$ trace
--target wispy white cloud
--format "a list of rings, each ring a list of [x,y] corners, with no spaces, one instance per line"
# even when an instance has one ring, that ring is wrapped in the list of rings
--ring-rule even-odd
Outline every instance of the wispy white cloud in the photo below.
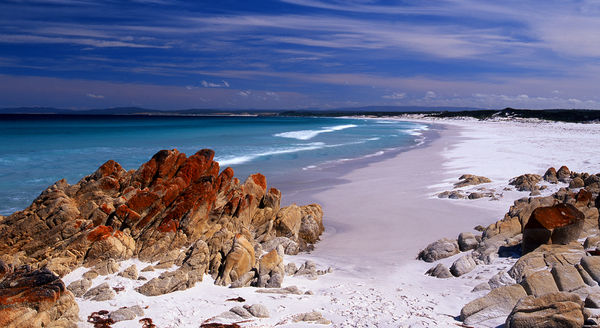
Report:
[[[432,99],[437,97],[437,94],[433,91],[427,91],[424,98],[427,99]]]
[[[83,45],[101,48],[114,47],[143,48],[171,48],[167,45],[156,45],[112,40],[108,40],[85,38],[47,37],[49,36],[31,35],[20,34],[12,35],[2,34],[0,37],[0,43],[25,43],[48,44],[74,44]]]
[[[106,98],[102,95],[91,93],[87,93],[86,96],[90,98],[97,99],[101,99]]]
[[[230,86],[228,82],[223,80],[219,83],[208,82],[204,80],[201,83],[202,87],[207,88],[229,88]]]
[[[389,95],[385,95],[381,97],[385,99],[398,100],[406,98],[406,93],[402,92],[395,92]]]

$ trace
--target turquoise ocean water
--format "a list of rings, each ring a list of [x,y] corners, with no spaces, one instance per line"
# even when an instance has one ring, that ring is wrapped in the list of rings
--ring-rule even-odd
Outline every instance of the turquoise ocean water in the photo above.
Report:
[[[375,158],[390,152],[415,146],[423,140],[422,132],[428,128],[420,124],[380,119],[311,118],[287,117],[164,117],[142,116],[0,116],[0,215],[6,215],[24,208],[47,187],[61,178],[66,178],[69,183],[74,183],[110,159],[116,160],[126,169],[136,169],[159,150],[175,148],[190,155],[203,148],[213,148],[222,169],[229,165],[234,169],[237,177],[243,180],[251,173],[262,172],[271,181],[285,182],[288,176],[296,176],[325,168],[335,169],[336,165],[366,158]]]

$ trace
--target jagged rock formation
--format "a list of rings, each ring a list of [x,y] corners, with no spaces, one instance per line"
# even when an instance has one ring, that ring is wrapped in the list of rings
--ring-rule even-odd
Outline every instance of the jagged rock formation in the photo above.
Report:
[[[96,171],[72,186],[62,179],[48,188],[27,208],[4,218],[0,223],[0,258],[15,265],[28,264],[35,268],[47,268],[61,276],[82,265],[104,267],[111,261],[136,257],[145,261],[159,261],[158,267],[180,266],[177,270],[165,273],[139,289],[152,295],[190,287],[206,273],[210,273],[219,284],[227,285],[243,278],[244,284],[257,283],[261,254],[255,252],[261,243],[283,244],[285,248],[294,243],[298,250],[308,250],[323,232],[322,211],[319,205],[280,207],[281,192],[274,188],[268,189],[265,176],[253,173],[243,184],[235,177],[232,168],[221,170],[212,150],[204,149],[189,157],[176,150],[161,150],[137,170],[127,171],[111,159]]]
[[[76,327],[79,309],[71,292],[66,289],[64,284],[59,277],[46,269],[34,270],[27,266],[23,266],[16,269],[0,261],[0,327],[13,328],[56,327]]]

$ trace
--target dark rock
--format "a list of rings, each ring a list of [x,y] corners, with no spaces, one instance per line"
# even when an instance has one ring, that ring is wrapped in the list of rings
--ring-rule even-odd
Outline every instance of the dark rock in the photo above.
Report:
[[[542,177],[536,174],[526,174],[519,176],[512,179],[509,182],[510,185],[514,185],[518,191],[532,191],[540,189],[537,185],[538,182],[541,181]]]
[[[559,181],[564,182],[568,182],[568,181],[570,178],[571,173],[569,169],[565,166],[561,166],[559,170],[557,172],[557,177]]]
[[[569,184],[569,188],[581,188],[585,186],[584,180],[579,177],[575,177],[577,178],[572,179]]]
[[[591,293],[586,297],[585,302],[585,307],[589,308],[593,308],[597,309],[600,308],[600,293]]]
[[[428,275],[438,278],[450,278],[454,276],[450,273],[450,272],[447,267],[440,263],[434,267],[430,268],[426,273]]]
[[[541,207],[534,210],[523,230],[523,255],[543,244],[567,244],[578,239],[583,229],[584,221],[584,214],[578,210],[572,204],[558,204],[558,205],[547,207]]]
[[[554,167],[550,167],[545,173],[543,177],[544,180],[550,183],[556,184],[558,181],[556,169]]]
[[[473,233],[468,232],[464,232],[459,234],[458,239],[458,243],[460,251],[466,251],[474,249],[479,245],[479,241],[478,241]]]

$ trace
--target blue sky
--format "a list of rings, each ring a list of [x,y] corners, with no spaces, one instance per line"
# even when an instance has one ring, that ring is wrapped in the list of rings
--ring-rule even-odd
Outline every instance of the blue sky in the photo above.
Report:
[[[48,106],[68,108],[99,108],[119,106],[137,106],[160,109],[206,108],[258,108],[281,109],[314,107],[327,108],[379,105],[457,106],[491,108],[600,108],[600,3],[595,0],[563,1],[465,0],[411,1],[324,1],[320,0],[208,1],[137,0],[133,1],[41,0],[5,0],[0,3],[0,107],[25,106]]]

